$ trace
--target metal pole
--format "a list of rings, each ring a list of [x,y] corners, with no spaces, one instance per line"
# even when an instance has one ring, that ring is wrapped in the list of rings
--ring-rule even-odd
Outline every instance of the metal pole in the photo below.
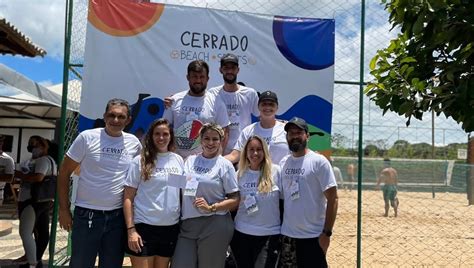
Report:
[[[72,26],[73,4],[73,0],[66,0],[65,21],[65,38],[64,51],[63,74],[63,86],[61,108],[61,115],[59,133],[59,140],[58,165],[59,165],[64,155],[64,141],[66,121],[67,111],[67,97],[68,89],[69,71],[68,73],[70,54],[71,32]],[[55,247],[56,237],[57,231],[58,212],[59,206],[58,196],[56,192],[51,228],[51,231],[49,247],[49,258],[48,267],[54,267]]]
[[[433,109],[432,112],[432,142],[432,159],[435,159],[435,121],[434,123],[435,119],[435,114]]]
[[[364,53],[365,31],[365,0],[361,0],[361,32],[360,55],[360,67],[359,90],[359,132],[358,155],[358,191],[357,214],[357,267],[361,268],[361,249],[362,211],[362,169],[363,151],[362,147],[363,137],[363,105],[364,95],[363,91],[364,87]]]

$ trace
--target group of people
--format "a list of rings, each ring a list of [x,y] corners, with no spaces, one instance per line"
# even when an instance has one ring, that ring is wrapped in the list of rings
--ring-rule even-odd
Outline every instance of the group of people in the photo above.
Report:
[[[237,84],[239,62],[237,56],[228,53],[221,58],[220,70],[224,81],[223,85],[206,90],[209,77],[209,67],[205,61],[193,61],[188,65],[187,78],[190,89],[166,98],[164,116],[152,123],[141,141],[123,130],[130,121],[130,108],[126,100],[112,99],[107,104],[104,115],[105,127],[82,131],[67,151],[58,175],[59,221],[61,228],[72,232],[72,248],[71,267],[93,267],[98,253],[100,267],[121,267],[125,251],[129,254],[134,267],[224,267],[229,245],[239,267],[327,267],[326,256],[337,212],[337,185],[329,161],[323,156],[310,150],[307,145],[310,136],[308,125],[303,119],[296,117],[285,123],[277,119],[278,97],[273,91],[266,91],[258,95],[254,89]],[[81,170],[78,180],[74,214],[70,214],[69,177],[79,165]],[[252,124],[252,114],[259,117],[259,121]],[[229,212],[236,210],[235,220]]]

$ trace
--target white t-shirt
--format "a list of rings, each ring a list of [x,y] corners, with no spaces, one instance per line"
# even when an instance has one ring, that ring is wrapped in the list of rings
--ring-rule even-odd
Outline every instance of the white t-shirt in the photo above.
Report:
[[[238,210],[235,219],[235,229],[243,233],[251,235],[259,236],[280,234],[280,218],[279,201],[281,194],[281,177],[280,168],[276,165],[272,164],[272,170],[273,184],[271,192],[267,193],[258,192],[258,182],[261,172],[248,169],[238,180],[238,183],[241,197]],[[253,211],[252,207],[255,203],[257,210],[253,207]]]
[[[203,197],[209,205],[219,202],[225,199],[226,194],[238,192],[238,188],[235,170],[231,162],[219,155],[211,159],[205,158],[200,154],[189,156],[185,162],[185,174],[189,177],[198,181],[197,191],[195,197],[183,195],[182,214],[182,219],[194,218],[204,216],[210,216],[215,214],[224,215],[228,213],[227,209],[224,211],[220,210],[215,213],[205,211],[197,209],[193,204],[196,197]]]
[[[188,94],[188,91],[182,91],[172,96],[173,100],[171,107],[165,110],[163,117],[165,118],[173,125],[176,145],[176,152],[184,158],[188,157],[190,155],[202,152],[202,148],[200,142],[199,131],[202,125],[206,123],[215,123],[223,127],[229,126],[229,121],[224,103],[214,95],[206,92],[204,96],[198,97],[192,96]]]
[[[3,175],[10,174],[8,175],[13,175],[14,173],[14,162],[13,158],[4,152],[1,152],[0,155],[0,174]],[[4,186],[5,186],[6,182],[0,182],[0,191],[3,190]],[[0,192],[1,194],[0,199],[3,199],[3,192]]]
[[[229,137],[228,142],[223,154],[225,155],[230,153],[234,147],[241,132],[244,128],[252,123],[252,115],[257,116],[259,115],[258,104],[258,96],[256,91],[252,88],[242,86],[238,86],[238,90],[234,92],[228,92],[223,89],[223,85],[209,89],[209,93],[219,96],[225,104],[230,122],[229,127]]]
[[[144,223],[157,226],[167,226],[176,224],[179,220],[180,213],[179,192],[179,188],[172,187],[168,186],[168,173],[183,175],[184,161],[180,156],[171,152],[162,154],[158,154],[155,164],[155,168],[146,182],[141,176],[141,156],[135,157],[130,167],[126,180],[125,185],[137,189],[133,207],[134,209],[134,223]]]
[[[283,193],[284,199],[284,212],[283,221],[281,229],[281,234],[295,238],[314,238],[319,236],[323,230],[325,219],[327,201],[324,192],[328,189],[337,185],[334,176],[330,163],[324,156],[311,151],[301,157],[294,157],[290,154],[282,160],[280,164],[281,168]]]
[[[234,149],[242,152],[246,142],[252,135],[257,135],[264,139],[269,147],[269,151],[273,164],[279,164],[282,158],[290,153],[288,145],[286,138],[286,132],[284,129],[285,124],[277,120],[273,128],[263,128],[260,123],[261,122],[256,122],[244,128],[244,129],[240,135],[238,140],[235,145]]]
[[[46,155],[35,159],[28,160],[27,164],[31,174],[42,174],[46,176],[53,175],[57,175],[57,166],[55,162],[51,157]],[[22,181],[20,185],[20,190],[18,200],[21,201],[25,201],[31,198],[31,182],[26,181]]]
[[[67,156],[76,162],[80,163],[81,171],[78,181],[77,194],[75,205],[86,208],[100,210],[111,210],[123,207],[123,192],[125,180],[130,163],[135,156],[139,155],[141,148],[140,142],[134,135],[123,132],[120,137],[114,137],[110,136],[106,133],[104,127],[82,131],[75,140],[67,152]]]

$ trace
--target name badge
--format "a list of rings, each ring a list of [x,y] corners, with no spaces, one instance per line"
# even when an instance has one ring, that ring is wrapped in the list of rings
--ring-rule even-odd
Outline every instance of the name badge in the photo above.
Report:
[[[258,207],[257,202],[255,196],[251,195],[247,195],[245,198],[244,203],[244,205],[246,209],[247,214],[250,214],[254,213],[258,211]]]
[[[197,190],[199,182],[194,178],[191,178],[193,179],[187,181],[185,187],[184,192],[184,196],[190,196],[195,197],[196,195]]]
[[[293,179],[290,185],[290,196],[291,200],[295,200],[300,198],[299,187],[299,183],[297,179]]]

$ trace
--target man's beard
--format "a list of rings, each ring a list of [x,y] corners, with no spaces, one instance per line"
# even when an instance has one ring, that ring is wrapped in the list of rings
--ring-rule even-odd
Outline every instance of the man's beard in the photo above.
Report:
[[[207,85],[195,86],[194,85],[190,86],[191,93],[192,91],[195,95],[199,95],[203,93],[202,92],[206,90]]]
[[[233,84],[236,83],[237,77],[236,75],[232,77],[234,78],[232,79],[230,79],[226,78],[226,75],[223,75],[223,81],[224,79],[225,83],[229,84]]]
[[[305,149],[307,144],[307,142],[306,140],[294,139],[290,141],[289,146],[290,151],[295,152],[299,152]]]

